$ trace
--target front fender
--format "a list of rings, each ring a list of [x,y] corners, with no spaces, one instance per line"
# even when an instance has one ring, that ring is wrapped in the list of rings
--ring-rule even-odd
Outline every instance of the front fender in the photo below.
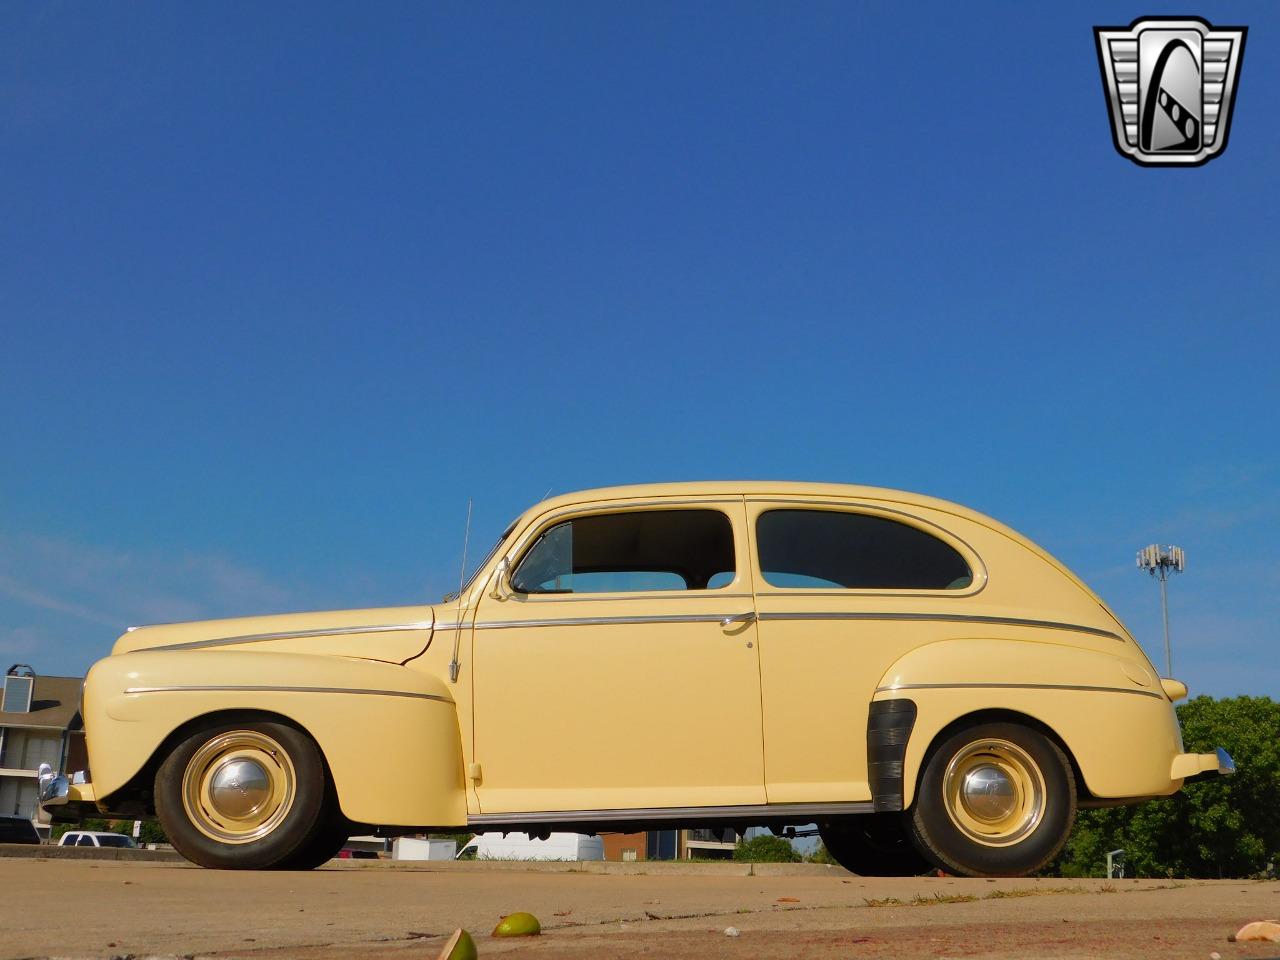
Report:
[[[966,639],[943,641],[915,649],[890,666],[877,686],[874,700],[911,699],[917,706],[916,718],[903,760],[903,805],[909,807],[929,747],[948,726],[970,715],[991,711],[1026,716],[1052,731],[1072,755],[1089,792],[1096,798],[1147,797],[1174,793],[1182,782],[1170,776],[1173,758],[1182,752],[1181,736],[1172,704],[1148,669],[1119,644],[1115,653],[1038,641]]]
[[[459,726],[453,698],[439,678],[392,664],[344,657],[237,650],[141,651],[99,660],[86,677],[84,713],[93,783],[97,799],[110,807],[110,796],[144,770],[179,727],[224,711],[264,711],[292,720],[315,739],[326,759],[343,813],[354,822],[388,825],[462,825],[467,823]]]

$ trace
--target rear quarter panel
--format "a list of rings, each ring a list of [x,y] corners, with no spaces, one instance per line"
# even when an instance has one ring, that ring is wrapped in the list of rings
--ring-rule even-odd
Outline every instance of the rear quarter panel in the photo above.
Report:
[[[1108,640],[1114,649],[1099,645],[1096,638],[1081,635],[1076,644],[979,638],[950,640],[920,647],[900,659],[883,675],[874,699],[906,697],[917,703],[917,717],[905,758],[904,803],[909,804],[930,746],[950,725],[980,712],[1002,711],[1031,718],[1051,730],[1073,756],[1088,791],[1100,799],[1168,795],[1182,784],[1169,776],[1172,759],[1182,751],[1181,737],[1173,707],[1150,672],[1129,655],[1121,644]]]

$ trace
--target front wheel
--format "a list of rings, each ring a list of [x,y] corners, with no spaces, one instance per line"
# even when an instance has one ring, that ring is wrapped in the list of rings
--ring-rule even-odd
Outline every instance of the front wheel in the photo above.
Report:
[[[1076,786],[1070,763],[1058,745],[1033,729],[1013,723],[985,723],[961,730],[937,746],[927,760],[908,823],[917,847],[952,872],[966,877],[1025,876],[1047,865],[1061,850],[1073,825],[1076,808]]]
[[[323,759],[316,744],[302,731],[276,721],[240,721],[220,724],[197,732],[180,743],[161,764],[155,779],[156,812],[171,843],[186,859],[208,868],[259,869],[283,866],[307,850],[325,822],[326,777]]]

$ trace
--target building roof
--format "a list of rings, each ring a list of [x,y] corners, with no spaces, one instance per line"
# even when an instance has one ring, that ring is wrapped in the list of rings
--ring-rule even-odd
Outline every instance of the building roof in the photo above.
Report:
[[[83,678],[75,677],[42,676],[37,675],[33,686],[31,708],[29,712],[0,711],[0,726],[31,727],[64,730],[79,730],[82,726],[82,720],[79,714],[80,695]]]

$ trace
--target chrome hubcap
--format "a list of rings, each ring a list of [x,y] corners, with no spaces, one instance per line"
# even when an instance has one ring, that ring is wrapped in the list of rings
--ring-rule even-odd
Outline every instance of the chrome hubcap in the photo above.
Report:
[[[212,806],[219,813],[229,818],[242,820],[256,812],[271,797],[271,784],[268,772],[257,761],[250,759],[237,759],[224,762],[211,777],[209,793]]]
[[[234,730],[217,734],[199,748],[188,763],[183,775],[182,794],[184,812],[193,826],[210,838],[223,843],[239,844],[254,841],[271,833],[288,815],[296,796],[296,777],[292,762],[284,749],[274,738],[256,730]]]
[[[993,765],[982,765],[973,769],[965,776],[960,793],[960,800],[969,813],[980,820],[995,822],[1007,817],[1012,813],[1017,802],[1016,788],[1010,778],[1000,769]]]
[[[957,828],[971,839],[988,846],[1009,846],[1022,840],[1034,831],[1043,818],[1047,804],[1047,791],[1043,775],[1036,763],[1026,751],[1016,744],[1003,739],[989,739],[971,742],[957,752],[948,765],[943,780],[943,799],[948,815]]]

